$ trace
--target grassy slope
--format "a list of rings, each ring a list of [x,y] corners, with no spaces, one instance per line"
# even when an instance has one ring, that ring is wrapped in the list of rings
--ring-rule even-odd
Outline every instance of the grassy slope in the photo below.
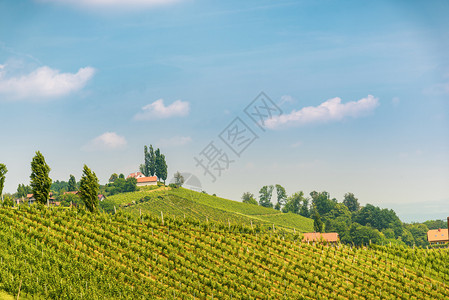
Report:
[[[81,214],[72,209],[40,209],[25,207],[18,209],[0,208],[0,289],[11,295],[17,295],[19,279],[23,281],[21,293],[36,294],[46,298],[65,299],[81,299],[89,295],[89,299],[141,299],[145,298],[180,299],[232,299],[299,299],[449,299],[449,288],[446,284],[449,274],[449,249],[430,250],[372,245],[372,248],[357,248],[346,246],[332,247],[302,243],[292,234],[281,235],[269,231],[257,233],[237,228],[230,230],[225,226],[210,226],[184,220],[166,219],[163,225],[159,218],[147,217],[142,221],[119,215]]]
[[[110,197],[106,201],[105,205],[119,207],[135,201],[137,204],[122,208],[136,215],[141,211],[147,213],[160,216],[161,211],[165,214],[176,216],[183,216],[196,218],[203,221],[209,220],[251,225],[249,224],[258,225],[282,227],[289,230],[294,229],[300,232],[308,232],[313,231],[313,220],[291,213],[285,214],[273,209],[230,200],[201,193],[182,188],[176,189],[171,189],[161,188],[156,190],[150,190],[115,195]],[[138,201],[146,196],[151,199],[142,203]]]

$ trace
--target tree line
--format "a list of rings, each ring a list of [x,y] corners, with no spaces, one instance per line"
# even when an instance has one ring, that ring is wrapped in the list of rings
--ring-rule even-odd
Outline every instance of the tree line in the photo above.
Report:
[[[302,190],[288,196],[283,186],[276,184],[263,186],[259,191],[258,201],[253,193],[245,192],[242,196],[242,202],[273,208],[286,213],[294,213],[308,218],[312,218],[314,222],[314,231],[319,232],[337,232],[344,243],[360,245],[371,242],[379,244],[395,241],[410,246],[414,245],[423,247],[428,245],[426,232],[434,227],[441,228],[447,228],[447,222],[430,221],[423,223],[417,223],[407,224],[403,223],[392,209],[385,209],[369,204],[362,207],[355,195],[349,192],[345,194],[342,202],[338,202],[336,198],[332,198],[328,192],[324,191],[320,192],[312,191],[307,198]],[[273,194],[275,194],[275,204],[272,203]]]
[[[43,155],[40,151],[37,151],[31,162],[31,166],[30,185],[28,186],[19,184],[17,192],[17,197],[26,197],[27,194],[32,194],[37,203],[44,205],[48,203],[50,196],[52,181],[49,175],[51,169],[48,164],[47,164]],[[79,188],[78,195],[87,209],[92,212],[96,211],[98,207],[98,202],[99,182],[95,172],[93,172],[84,164],[83,173],[78,186],[76,182],[75,178],[72,174],[67,185],[68,191],[75,191]],[[0,164],[0,193],[3,193],[3,186],[7,170],[5,164]],[[9,198],[2,202],[5,205],[10,204],[14,200]],[[58,182],[57,185],[65,185]]]

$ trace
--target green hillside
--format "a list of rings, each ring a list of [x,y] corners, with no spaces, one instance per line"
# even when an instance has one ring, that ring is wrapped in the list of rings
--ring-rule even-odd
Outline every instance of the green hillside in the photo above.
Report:
[[[298,234],[253,230],[249,227],[233,226],[217,222],[201,222],[188,218],[162,218],[145,215],[140,218],[133,218],[128,215],[92,214],[72,209],[53,209],[22,206],[17,209],[0,207],[0,290],[14,297],[20,292],[21,298],[84,299],[146,299],[150,298],[173,299],[403,299],[449,299],[449,287],[445,284],[449,278],[449,249],[428,250],[407,248],[395,246],[374,246],[362,248],[302,243]]]
[[[137,216],[142,212],[155,216],[160,216],[161,212],[165,215],[184,217],[191,217],[203,221],[216,221],[227,222],[233,224],[239,224],[269,226],[273,226],[301,232],[309,232],[313,231],[313,221],[296,214],[289,213],[285,214],[273,209],[255,205],[234,201],[197,192],[183,188],[173,189],[167,187],[163,187],[158,189],[144,190],[136,192],[119,194],[108,197],[101,206],[108,212],[114,211],[113,206],[120,210],[125,210]]]

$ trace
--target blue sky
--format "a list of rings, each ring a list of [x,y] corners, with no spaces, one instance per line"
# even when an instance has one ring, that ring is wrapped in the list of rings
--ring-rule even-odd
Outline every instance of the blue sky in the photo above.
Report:
[[[307,194],[314,190],[325,190],[341,201],[345,192],[354,192],[362,204],[369,203],[395,209],[404,221],[444,218],[449,214],[449,27],[447,1],[280,1],[122,0],[21,0],[17,1],[0,1],[0,109],[2,120],[0,159],[9,168],[4,191],[14,193],[19,183],[29,183],[30,163],[35,151],[40,149],[52,169],[52,179],[67,180],[72,173],[79,180],[84,162],[96,172],[103,184],[113,172],[130,173],[136,171],[143,158],[143,146],[152,144],[166,154],[170,178],[177,170],[196,174],[207,192],[237,200],[245,190],[257,194],[261,186],[278,183],[285,186],[289,194],[302,190]],[[237,157],[220,139],[219,135],[237,116],[259,137]],[[213,181],[194,161],[211,141],[233,162]],[[282,111],[282,115],[270,117],[262,131],[243,111],[262,90]]]

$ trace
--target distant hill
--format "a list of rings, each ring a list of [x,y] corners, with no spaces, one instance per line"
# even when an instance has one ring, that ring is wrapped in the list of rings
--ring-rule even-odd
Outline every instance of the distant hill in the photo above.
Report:
[[[166,218],[148,216],[134,217],[121,211],[116,214],[92,214],[72,208],[51,208],[23,205],[18,208],[0,208],[0,298],[18,299],[449,299],[449,258],[448,249],[431,250],[393,246],[373,245],[359,248],[342,245],[331,246],[301,242],[301,236],[290,232],[267,229],[263,231],[252,230],[249,226],[228,226],[224,223],[201,222],[192,218]]]
[[[123,193],[108,197],[101,205],[107,212],[114,212],[114,205],[118,211],[123,210],[138,216],[141,212],[156,216],[161,216],[161,212],[165,215],[181,217],[189,217],[197,219],[201,221],[218,221],[233,224],[240,224],[258,226],[274,226],[293,231],[304,232],[309,232],[313,231],[313,220],[293,213],[283,213],[274,209],[230,200],[198,192],[183,188],[177,188],[161,187],[156,189],[152,187],[139,191],[130,193]]]

